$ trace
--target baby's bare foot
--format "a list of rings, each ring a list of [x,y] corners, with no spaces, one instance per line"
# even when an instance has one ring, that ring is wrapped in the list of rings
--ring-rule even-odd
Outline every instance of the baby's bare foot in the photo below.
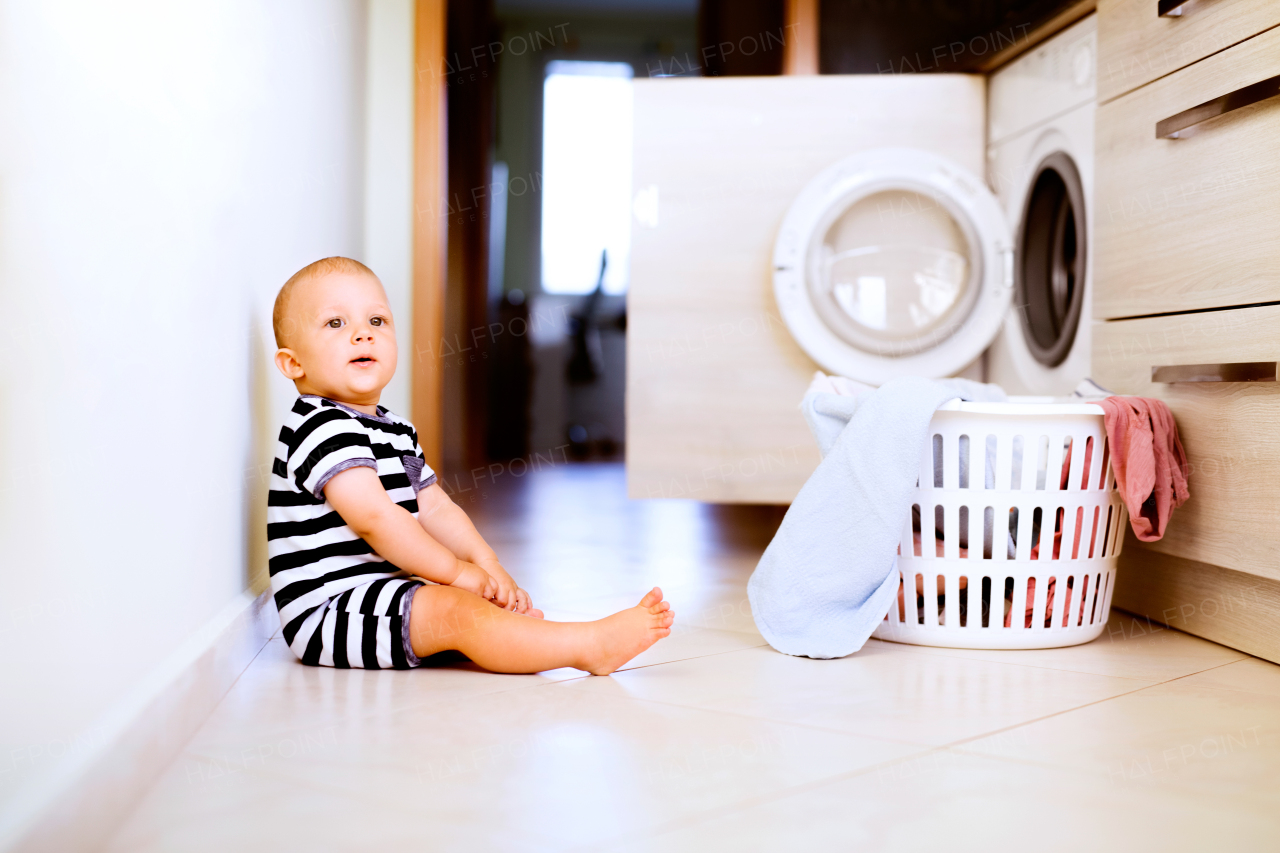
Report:
[[[582,668],[596,675],[608,675],[647,649],[658,640],[669,635],[674,619],[669,603],[662,600],[661,590],[655,586],[636,606],[591,623],[594,636]]]

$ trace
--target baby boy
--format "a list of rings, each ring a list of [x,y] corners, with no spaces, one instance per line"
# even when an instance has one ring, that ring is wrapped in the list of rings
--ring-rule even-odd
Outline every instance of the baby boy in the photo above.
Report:
[[[465,514],[443,491],[424,459],[413,424],[377,404],[397,365],[396,326],[380,281],[367,267],[353,260],[334,256],[315,262],[297,273],[280,289],[273,312],[277,369],[294,383],[299,395],[280,433],[268,502],[269,571],[286,643],[305,665],[408,669],[434,653],[456,649],[481,666],[496,672],[531,673],[565,666],[607,675],[671,632],[674,614],[655,587],[636,606],[594,622],[555,622],[543,619]]]

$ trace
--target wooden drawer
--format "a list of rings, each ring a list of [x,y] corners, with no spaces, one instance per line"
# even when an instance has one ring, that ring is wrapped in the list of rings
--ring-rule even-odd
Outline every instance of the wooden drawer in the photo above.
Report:
[[[1280,24],[1280,4],[1272,0],[1190,0],[1181,7],[1182,16],[1161,18],[1157,13],[1159,0],[1098,0],[1098,95],[1101,103],[1187,66]]]
[[[1280,361],[1280,305],[1094,324],[1093,334],[1094,379],[1115,393],[1162,398],[1172,409],[1192,469],[1189,481],[1191,499],[1175,512],[1163,539],[1143,546],[1154,551],[1264,577],[1280,580],[1280,387],[1280,382],[1217,382],[1153,383],[1151,373],[1154,366]]]
[[[1280,582],[1203,563],[1157,553],[1142,547],[1130,533],[1120,556],[1113,605],[1137,615],[1280,664],[1280,620],[1275,619],[1280,610]]]
[[[1156,122],[1280,73],[1280,28],[1276,28],[1099,108],[1096,122],[1094,317],[1113,318],[1280,301],[1280,106],[1280,98],[1273,97],[1204,122],[1182,132],[1182,139],[1157,139]]]

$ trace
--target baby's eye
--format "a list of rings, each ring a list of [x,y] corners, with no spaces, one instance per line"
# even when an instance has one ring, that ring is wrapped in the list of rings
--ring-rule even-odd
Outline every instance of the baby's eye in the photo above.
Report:
[[[370,322],[372,326],[380,326],[384,325],[384,320],[380,317],[373,317]]]
[[[339,318],[333,318],[326,324],[328,327],[336,329],[341,327],[343,325],[343,321]]]

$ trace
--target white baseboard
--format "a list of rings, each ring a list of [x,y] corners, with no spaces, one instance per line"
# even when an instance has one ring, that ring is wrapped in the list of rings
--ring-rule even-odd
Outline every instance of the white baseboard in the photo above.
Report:
[[[71,756],[26,788],[0,812],[0,850],[16,853],[75,853],[99,849],[159,775],[175,758],[279,626],[269,590],[256,596],[246,590],[164,660],[144,681],[94,723],[95,747]]]

